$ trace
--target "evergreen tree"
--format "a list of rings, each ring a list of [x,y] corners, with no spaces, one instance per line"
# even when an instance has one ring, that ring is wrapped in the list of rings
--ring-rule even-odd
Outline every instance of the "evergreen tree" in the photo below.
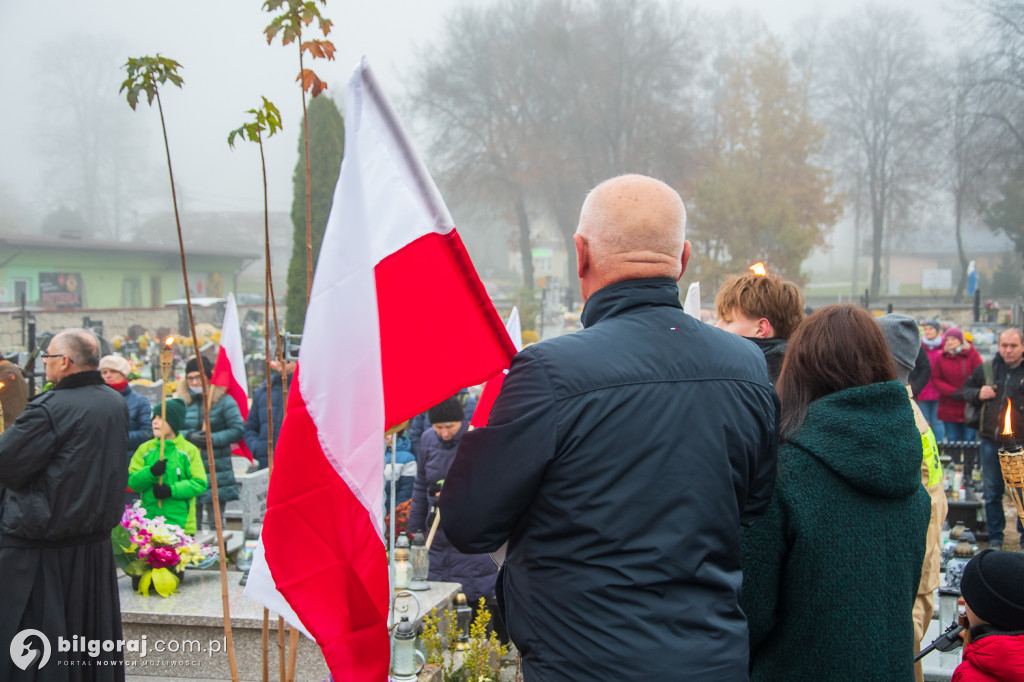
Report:
[[[334,101],[328,97],[316,97],[310,104],[308,113],[311,184],[311,210],[313,257],[317,261],[333,198],[344,150],[344,124],[342,116]],[[307,306],[306,280],[305,150],[301,133],[299,139],[299,156],[293,176],[294,190],[291,216],[294,226],[293,249],[288,271],[286,331],[301,334]]]

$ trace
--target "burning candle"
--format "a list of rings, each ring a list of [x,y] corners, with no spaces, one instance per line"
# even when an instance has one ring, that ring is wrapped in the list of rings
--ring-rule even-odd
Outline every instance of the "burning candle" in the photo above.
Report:
[[[766,276],[767,274],[766,268],[763,262],[758,262],[748,267],[755,275],[760,276]]]
[[[1020,517],[1024,519],[1024,502],[1022,498],[1021,488],[1024,487],[1024,449],[1015,440],[1012,428],[1012,404],[1008,398],[1002,433],[1003,439],[1003,444],[998,453],[1003,478]]]
[[[3,433],[5,429],[5,418],[3,412],[2,402],[0,402],[0,433]],[[4,382],[0,382],[0,390],[2,390],[4,386]]]

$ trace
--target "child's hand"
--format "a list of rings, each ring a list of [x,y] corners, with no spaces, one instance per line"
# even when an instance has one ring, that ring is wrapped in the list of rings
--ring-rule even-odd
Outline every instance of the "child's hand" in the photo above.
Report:
[[[159,460],[150,466],[150,471],[152,475],[158,477],[164,474],[166,470],[167,461],[164,459]]]
[[[154,496],[158,499],[165,499],[171,497],[171,489],[169,485],[165,484],[155,484],[152,489]]]

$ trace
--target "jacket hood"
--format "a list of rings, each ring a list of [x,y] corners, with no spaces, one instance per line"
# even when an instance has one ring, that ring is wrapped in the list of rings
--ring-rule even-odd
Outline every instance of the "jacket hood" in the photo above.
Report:
[[[182,399],[186,405],[191,405],[194,399],[188,390],[187,383],[183,380],[178,382],[174,397]],[[216,404],[226,393],[226,387],[210,384],[209,387],[211,398],[211,406]]]
[[[923,454],[921,441],[906,388],[896,380],[843,390],[812,402],[805,421],[788,440],[820,461],[855,489],[876,497],[902,499],[914,494],[921,486],[920,471]]]

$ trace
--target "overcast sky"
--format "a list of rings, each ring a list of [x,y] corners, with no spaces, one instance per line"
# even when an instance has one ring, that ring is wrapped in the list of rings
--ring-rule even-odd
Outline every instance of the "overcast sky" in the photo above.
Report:
[[[178,190],[186,210],[229,211],[263,209],[258,150],[248,142],[231,151],[226,144],[227,133],[249,119],[245,111],[257,105],[262,94],[280,107],[286,127],[282,135],[266,143],[271,210],[288,210],[291,202],[291,175],[296,161],[301,115],[301,94],[294,80],[298,67],[295,46],[267,45],[262,30],[272,16],[261,10],[262,0],[56,0],[42,1],[0,0],[0,83],[5,94],[0,105],[0,188],[12,192],[38,216],[60,205],[60,197],[52,194],[46,180],[55,156],[45,145],[50,103],[60,98],[52,83],[61,62],[85,43],[99,44],[110,52],[111,98],[125,108],[124,127],[130,127],[152,167],[162,168],[163,176],[152,178],[153,193],[170,208],[158,113],[143,104],[133,114],[117,91],[126,57],[160,53],[183,64],[184,89],[167,88],[161,92]],[[436,40],[446,12],[461,0],[376,0],[369,2],[328,2],[321,12],[335,23],[330,37],[337,49],[336,61],[311,63],[340,105],[345,84],[360,55],[365,53],[389,97],[399,100],[416,50]],[[786,38],[797,21],[818,12],[825,24],[853,6],[817,0],[734,0],[732,4],[744,10],[759,12],[774,33]],[[886,4],[916,11],[935,40],[949,33],[950,19],[940,8],[943,0],[889,0]],[[713,0],[686,2],[717,12],[730,3]]]

